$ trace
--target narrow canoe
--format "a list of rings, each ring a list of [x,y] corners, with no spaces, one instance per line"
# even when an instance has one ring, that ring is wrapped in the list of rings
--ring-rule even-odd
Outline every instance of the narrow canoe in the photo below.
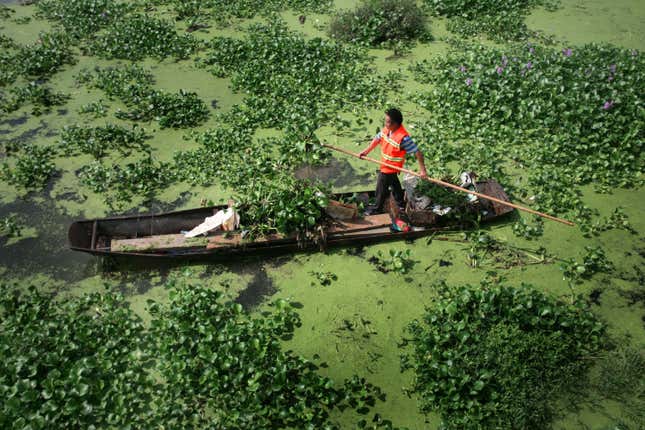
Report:
[[[128,258],[167,259],[222,259],[240,255],[264,253],[276,254],[308,249],[323,249],[336,246],[357,246],[384,241],[413,239],[429,235],[438,231],[457,228],[462,226],[443,222],[440,217],[428,217],[428,219],[437,218],[436,222],[426,222],[406,232],[390,232],[391,218],[389,214],[378,214],[345,221],[331,220],[326,224],[317,240],[303,240],[295,235],[283,235],[275,234],[244,240],[240,231],[225,232],[217,231],[206,236],[187,238],[180,232],[190,230],[221,209],[225,209],[227,205],[221,205],[156,214],[132,215],[76,221],[70,227],[68,233],[70,249],[100,256],[111,256]],[[513,209],[493,202],[483,200],[478,203],[477,209],[481,215],[481,222],[489,222],[513,211]],[[494,180],[477,182],[478,189],[481,193],[509,201],[502,187]],[[338,193],[336,199],[347,199],[353,196],[366,201],[374,192]],[[418,213],[409,218],[419,220]]]

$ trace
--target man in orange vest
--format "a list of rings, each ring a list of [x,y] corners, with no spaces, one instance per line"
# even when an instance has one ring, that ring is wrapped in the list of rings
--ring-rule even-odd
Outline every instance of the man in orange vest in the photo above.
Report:
[[[403,167],[406,154],[414,154],[418,160],[420,172],[423,177],[427,177],[423,155],[411,138],[404,126],[402,113],[398,109],[392,108],[385,112],[384,128],[375,136],[368,148],[359,153],[362,158],[379,145],[381,149],[381,161],[399,167]],[[389,195],[390,186],[394,197],[401,210],[405,207],[403,190],[398,178],[398,170],[382,165],[378,174],[376,193],[376,205],[366,211],[366,215],[374,214],[383,212],[385,202]]]

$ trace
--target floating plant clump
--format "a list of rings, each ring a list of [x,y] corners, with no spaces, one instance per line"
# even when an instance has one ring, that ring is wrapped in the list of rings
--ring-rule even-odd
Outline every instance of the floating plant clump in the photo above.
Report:
[[[124,16],[131,8],[127,2],[120,2],[112,0],[42,0],[35,2],[39,15],[60,24],[66,30],[64,31],[77,39],[81,39],[89,37],[98,31]]]
[[[553,413],[555,395],[561,394],[581,378],[590,363],[580,358],[598,352],[604,343],[604,327],[581,301],[567,305],[540,292],[527,284],[518,288],[486,283],[478,286],[449,287],[443,283],[438,286],[438,296],[428,308],[422,319],[408,326],[413,352],[402,357],[402,368],[414,370],[413,390],[418,396],[422,412],[439,412],[445,429],[508,428],[549,428]]]
[[[126,15],[112,24],[85,48],[88,53],[109,59],[141,60],[146,57],[152,57],[160,59],[171,57],[178,59],[184,59],[191,55],[198,48],[198,41],[190,35],[178,35],[173,24],[168,21],[141,14]]]
[[[355,43],[373,47],[389,47],[401,42],[430,39],[430,34],[426,26],[426,17],[424,11],[418,7],[416,2],[412,0],[374,0],[370,1],[362,1],[355,9],[338,12],[332,20],[329,30],[330,36],[346,42]]]
[[[300,320],[291,305],[283,300],[275,301],[266,314],[251,317],[238,304],[223,301],[220,293],[198,285],[182,285],[170,286],[168,305],[149,301],[150,324],[144,324],[121,295],[111,292],[89,294],[81,297],[53,299],[52,295],[40,293],[33,287],[23,294],[14,294],[3,284],[0,291],[0,394],[5,401],[0,406],[3,428],[16,429],[28,426],[43,428],[135,427],[218,428],[340,428],[331,416],[333,411],[348,408],[365,414],[384,395],[379,388],[355,375],[338,384],[320,374],[315,363],[284,349],[280,340],[292,335]]]
[[[214,38],[209,44],[209,49],[203,61],[217,77],[231,77],[233,89],[246,93],[245,102],[256,126],[274,127],[276,123],[288,128],[292,124],[306,128],[305,133],[310,136],[320,125],[320,121],[334,119],[338,110],[349,110],[354,106],[363,109],[370,103],[377,104],[381,99],[378,83],[365,63],[366,53],[361,49],[319,38],[307,40],[298,33],[288,29],[285,23],[279,20],[273,20],[266,24],[254,24],[249,29],[249,35],[243,40],[220,37]]]
[[[432,89],[417,96],[417,102],[433,113],[426,127],[434,130],[433,137],[444,160],[462,163],[469,159],[477,162],[465,167],[475,169],[493,162],[497,165],[507,164],[526,171],[527,182],[532,190],[523,194],[535,201],[535,209],[559,213],[571,213],[578,222],[588,227],[593,212],[582,203],[579,185],[593,183],[600,191],[619,186],[634,186],[642,183],[643,117],[644,58],[637,51],[597,45],[559,50],[528,44],[504,49],[473,45],[457,44],[451,54],[431,62],[419,62],[411,68],[418,81],[433,84]],[[482,143],[477,145],[445,145],[444,141],[458,141],[464,139]]]
[[[0,172],[0,179],[7,181],[10,184],[15,185],[29,191],[34,190],[39,190],[43,188],[56,171],[56,167],[52,160],[56,154],[52,147],[44,147],[32,145],[26,145],[21,148],[20,154],[16,157],[12,157],[12,161],[6,161],[2,164]]]
[[[63,128],[59,144],[63,150],[68,155],[75,155],[80,153],[89,154],[98,159],[103,157],[113,150],[117,151],[122,155],[129,155],[133,150],[146,151],[150,151],[150,147],[144,142],[151,137],[146,134],[145,130],[135,126],[130,129],[112,124],[107,124],[102,127],[83,127],[76,125]]]
[[[424,0],[425,4],[433,14],[450,18],[448,29],[457,34],[468,37],[483,34],[499,42],[524,39],[531,35],[525,24],[524,20],[533,7],[542,6],[552,11],[559,7],[559,0],[516,0],[496,1],[456,0]]]
[[[131,110],[115,112],[117,118],[135,121],[158,121],[162,128],[190,128],[201,124],[206,121],[210,113],[209,109],[196,93],[182,90],[174,94],[151,88],[154,81],[152,74],[148,71],[135,65],[116,68],[97,69],[93,71],[84,70],[75,78],[79,84],[84,84],[91,88],[97,88],[103,90],[110,98],[114,97],[119,99]]]

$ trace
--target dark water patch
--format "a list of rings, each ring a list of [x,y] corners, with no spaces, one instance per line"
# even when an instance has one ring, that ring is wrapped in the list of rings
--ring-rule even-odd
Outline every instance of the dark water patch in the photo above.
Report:
[[[341,160],[332,158],[328,164],[324,166],[312,166],[306,165],[297,169],[295,173],[296,178],[301,179],[317,179],[326,182],[331,182],[333,187],[342,187],[354,184],[360,186],[364,186],[368,188],[375,186],[375,177],[370,174],[357,174],[356,171],[347,160]]]
[[[210,104],[213,109],[217,109],[219,108],[218,104],[218,100],[214,99],[213,99]]]
[[[151,289],[157,286],[166,284],[171,271],[171,267],[161,267],[154,270],[120,270],[116,271],[103,269],[101,276],[105,279],[117,284],[116,289],[126,296],[141,294],[145,294]],[[114,269],[117,265],[109,268]]]
[[[645,287],[639,286],[632,289],[619,290],[619,294],[623,297],[628,300],[628,305],[633,306],[637,304],[641,306],[645,307]]]
[[[15,127],[23,124],[27,122],[28,118],[27,114],[22,116],[14,118],[10,118],[5,120],[0,121],[0,125],[4,125],[6,124],[12,127]]]
[[[343,251],[346,255],[364,258],[365,256],[365,246],[361,245],[358,246],[350,247],[349,247],[343,250]]]
[[[154,199],[145,205],[148,209],[147,211],[141,212],[137,206],[124,211],[118,210],[109,211],[107,216],[134,215],[141,214],[141,215],[162,213],[174,211],[188,202],[192,196],[192,192],[186,191],[179,194],[179,196],[173,202],[165,202],[155,199]]]
[[[57,111],[58,115],[63,116],[67,115],[69,111],[67,110],[69,109],[57,109]]]
[[[250,309],[259,305],[266,298],[276,293],[277,289],[272,280],[266,272],[266,267],[276,268],[282,266],[292,259],[290,257],[279,257],[281,258],[261,259],[262,258],[247,259],[240,261],[240,263],[231,266],[231,271],[240,275],[245,275],[252,274],[253,276],[246,288],[240,292],[238,296],[234,301],[240,304],[246,309]]]
[[[590,292],[589,296],[589,300],[594,304],[598,306],[600,306],[600,297],[602,293],[602,289],[596,288]]]
[[[80,194],[76,192],[66,192],[56,197],[57,200],[63,200],[70,201],[78,203],[82,203],[86,201],[87,200],[87,196]]]
[[[439,266],[441,267],[445,267],[453,265],[453,263],[449,261],[441,259],[439,261]]]
[[[15,137],[8,139],[0,139],[0,143],[5,147],[7,152],[11,152],[17,150],[20,146],[33,140],[40,135],[44,131],[48,129],[48,124],[41,120],[39,126],[25,131],[19,135]]]
[[[10,130],[4,129],[0,129],[0,135],[5,134],[9,134],[13,132]]]
[[[67,228],[74,221],[71,217],[60,212],[54,205],[53,201],[46,199],[41,203],[34,200],[35,194],[28,198],[19,199],[9,204],[0,206],[0,218],[7,216],[11,213],[17,213],[28,227],[36,227],[38,236],[34,238],[25,238],[11,245],[4,245],[0,247],[0,266],[8,268],[10,277],[27,277],[37,274],[41,274],[70,283],[79,281],[95,274],[95,264],[91,256],[69,250],[67,239]]]

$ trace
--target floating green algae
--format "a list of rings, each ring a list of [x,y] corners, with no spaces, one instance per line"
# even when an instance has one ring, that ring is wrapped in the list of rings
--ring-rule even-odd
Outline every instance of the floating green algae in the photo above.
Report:
[[[253,273],[235,272],[235,267],[214,275],[206,264],[192,266],[187,278],[201,278],[210,288],[225,292],[234,301],[250,286],[247,298],[261,291],[257,286],[269,284],[276,297],[289,298],[298,305],[303,324],[284,345],[309,358],[317,354],[330,365],[323,371],[337,381],[358,372],[385,391],[388,400],[374,410],[398,425],[413,429],[438,428],[438,417],[419,414],[417,403],[401,390],[411,382],[408,376],[399,374],[399,348],[406,323],[420,316],[435,291],[430,287],[440,278],[451,284],[478,283],[485,278],[505,278],[508,284],[532,283],[543,292],[568,300],[573,292],[595,300],[591,310],[607,323],[611,337],[629,336],[632,345],[643,350],[643,303],[636,298],[642,286],[643,238],[643,189],[611,189],[611,194],[596,194],[593,184],[581,188],[580,202],[598,211],[591,221],[610,216],[616,207],[623,207],[636,234],[617,228],[587,237],[578,229],[545,222],[542,236],[530,241],[514,236],[511,225],[519,218],[532,221],[522,213],[482,230],[504,245],[528,249],[533,256],[540,256],[539,247],[546,249],[547,261],[528,265],[532,257],[522,257],[523,264],[501,269],[495,251],[483,256],[479,268],[469,267],[470,244],[459,233],[440,235],[429,243],[425,238],[411,244],[395,243],[367,247],[363,250],[333,251],[329,254],[301,254],[281,264],[254,265],[243,261]],[[42,192],[28,193],[4,182],[0,182],[0,217],[16,212],[27,226],[25,238],[0,244],[0,274],[6,279],[37,285],[43,289],[73,295],[102,289],[104,283],[125,292],[137,313],[143,314],[148,297],[161,301],[168,298],[163,283],[167,276],[152,269],[117,267],[105,274],[92,259],[65,250],[67,225],[75,218],[103,216],[114,212],[101,197],[79,181],[77,171],[92,160],[90,156],[68,157],[58,154],[53,160],[58,172]],[[48,83],[55,90],[72,96],[66,104],[34,117],[29,106],[0,118],[0,143],[21,146],[29,144],[44,148],[58,144],[63,126],[104,127],[107,121],[127,127],[132,123],[115,118],[115,111],[127,109],[119,100],[109,101],[105,118],[90,119],[77,112],[82,106],[107,97],[100,91],[75,85],[74,77],[84,68],[114,66],[118,63],[76,53],[78,62],[54,74]],[[642,4],[636,0],[583,2],[563,0],[555,13],[536,9],[525,19],[529,29],[541,30],[558,38],[557,50],[593,42],[610,42],[626,49],[645,49]],[[444,57],[449,45],[444,38],[452,37],[441,18],[429,22],[437,41],[417,44],[408,56],[393,58],[390,50],[369,50],[369,64],[378,73],[393,72],[384,103],[403,106],[406,125],[424,152],[430,168],[458,175],[459,162],[445,163],[438,149],[443,142],[432,141],[434,130],[423,127],[434,114],[413,102],[413,95],[428,88],[414,80],[407,67],[416,62]],[[173,94],[182,89],[197,93],[210,109],[211,116],[196,132],[222,127],[218,115],[243,102],[245,93],[231,90],[229,78],[217,78],[191,61],[145,60],[137,64],[152,70],[156,88]],[[382,124],[384,106],[376,105],[362,112],[345,112],[315,131],[320,140],[358,152],[365,147]],[[197,187],[178,182],[160,191],[151,202],[136,198],[123,210],[142,211],[197,207],[202,199],[223,201],[236,191],[217,181],[213,185]],[[582,402],[579,413],[562,406],[563,417],[554,424],[558,429],[600,428],[619,423],[625,408],[623,403],[600,396],[601,409]],[[560,267],[566,259],[582,260],[586,246],[600,246],[615,267],[613,273],[598,273],[570,289]],[[156,161],[172,162],[175,151],[193,151],[200,146],[185,130],[161,129],[154,120],[140,125],[153,135],[149,142]],[[366,260],[380,252],[387,255],[390,249],[410,252],[416,263],[409,274],[381,273]],[[374,166],[354,159],[338,159],[338,167],[352,170],[339,190],[371,189],[375,183]],[[0,21],[0,32],[21,44],[34,44],[40,31],[53,31],[50,22],[34,19],[23,25],[10,20]],[[298,12],[282,12],[288,27],[308,38],[324,36],[329,15],[307,14],[305,23],[300,25]],[[243,39],[251,21],[241,20],[226,26],[216,26],[191,33],[205,42],[215,35]],[[528,173],[520,168],[505,168],[506,186],[521,189]],[[496,167],[498,159],[485,157],[486,152],[463,151],[474,167]],[[338,277],[329,286],[312,286],[312,272],[331,273]],[[337,415],[345,428],[352,428],[361,417],[347,413]],[[31,16],[36,7],[12,5],[18,17]],[[172,16],[171,8],[160,7],[151,14],[164,18]],[[108,161],[121,166],[134,160],[115,156]],[[446,143],[474,149],[471,141],[450,141]],[[258,138],[280,136],[276,131],[270,129]],[[336,7],[354,7],[350,2],[336,2]],[[188,24],[181,20],[176,25],[180,31]],[[251,22],[264,23],[264,18],[258,16]],[[533,204],[528,194],[523,203]],[[352,122],[350,126],[341,126],[343,120]],[[256,310],[260,313],[265,305],[261,302]]]

